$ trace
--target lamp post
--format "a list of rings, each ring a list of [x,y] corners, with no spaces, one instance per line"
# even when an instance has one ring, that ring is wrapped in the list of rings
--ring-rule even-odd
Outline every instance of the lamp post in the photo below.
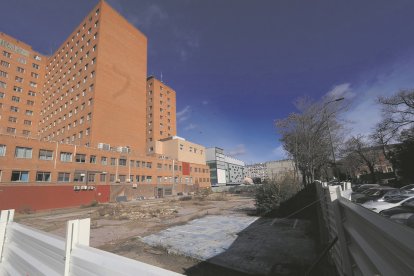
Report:
[[[330,128],[329,120],[327,120],[327,125],[330,142],[331,149],[333,161],[333,175],[335,179],[336,173],[336,161],[334,148],[333,144],[331,131]],[[330,104],[334,102],[338,102],[344,100],[345,98],[343,97],[342,97],[326,102],[323,106],[324,113],[326,116],[326,107]]]

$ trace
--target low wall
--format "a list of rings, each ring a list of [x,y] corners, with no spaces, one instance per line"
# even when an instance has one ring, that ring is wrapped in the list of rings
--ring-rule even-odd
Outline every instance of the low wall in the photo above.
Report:
[[[109,202],[110,196],[110,185],[94,185],[95,189],[93,190],[82,190],[74,191],[74,184],[68,185],[36,185],[14,184],[12,185],[0,185],[0,209],[14,209],[18,212],[25,212],[41,210],[63,208],[72,207],[76,207],[89,204],[94,201],[97,201],[101,203]]]

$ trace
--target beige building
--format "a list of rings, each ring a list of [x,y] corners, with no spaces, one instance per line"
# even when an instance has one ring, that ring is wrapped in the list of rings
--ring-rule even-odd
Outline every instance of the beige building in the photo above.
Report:
[[[206,164],[205,155],[205,147],[185,140],[185,139],[177,136],[173,136],[157,141],[155,151],[157,154],[164,155],[169,158],[179,161],[184,162],[188,162],[196,164]]]

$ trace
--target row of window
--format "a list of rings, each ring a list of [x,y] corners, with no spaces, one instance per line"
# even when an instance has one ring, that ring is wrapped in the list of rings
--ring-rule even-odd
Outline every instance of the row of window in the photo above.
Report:
[[[89,98],[87,102],[83,102],[79,105],[70,110],[64,114],[60,114],[68,108],[70,104],[74,103],[74,99],[76,101],[80,99],[80,94],[77,94],[74,98],[62,105],[57,108],[49,114],[43,118],[41,122],[43,126],[41,126],[41,131],[43,132],[53,127],[58,126],[61,122],[66,120],[66,118],[69,118],[79,113],[89,107],[93,106],[93,98]],[[89,112],[86,117],[87,120],[91,120],[92,114],[93,113]],[[47,121],[52,120],[56,116],[61,116],[55,120],[47,125]],[[82,96],[86,96],[86,90],[82,91]],[[93,85],[91,85],[89,91],[93,91]],[[53,103],[51,106],[53,107]]]
[[[152,162],[141,161],[137,160],[129,160],[129,161],[125,158],[119,158],[100,156],[100,165],[108,165],[108,161],[110,166],[126,166],[151,169],[153,164]],[[89,155],[89,159],[86,154],[79,153],[75,154],[68,152],[60,152],[59,156],[61,162],[73,162],[73,160],[78,163],[87,163],[87,161],[92,164],[97,164],[99,158],[95,155]],[[33,156],[33,149],[28,147],[18,147],[18,145],[15,149],[15,158],[22,158],[31,159]],[[38,158],[40,160],[53,160],[54,156],[53,150],[41,149],[40,148]],[[157,163],[157,170],[164,170],[171,171],[173,168],[171,164],[167,164]],[[207,169],[194,167],[194,172],[204,173],[210,172]],[[5,156],[6,152],[6,145],[0,145],[0,156]],[[174,164],[174,171],[182,171],[182,167]],[[190,171],[193,172],[193,167],[190,167]]]
[[[70,45],[69,41],[59,50],[58,50],[57,54],[54,58],[53,61],[50,62],[48,67],[52,66],[52,64],[54,64],[53,68],[57,65],[54,63],[58,60],[59,63],[59,59],[57,59],[59,57],[62,52],[63,55],[63,52],[71,46],[71,51],[73,51],[73,47],[79,45],[79,40],[76,41],[76,43],[75,43],[75,39],[80,36],[81,30],[81,29],[78,29],[76,33],[72,36],[71,40],[72,44]],[[82,24],[82,30],[84,30],[88,27],[87,35],[92,33],[92,28],[90,25],[92,21],[92,16],[90,16],[89,19],[89,24],[88,22],[84,22],[83,26]],[[94,28],[97,28],[99,24],[99,20],[96,20],[94,24]],[[95,16],[96,18],[99,14],[99,10],[98,8],[95,12]],[[81,36],[81,41],[83,41],[86,39],[85,34]]]
[[[28,94],[28,96],[32,96],[32,97],[36,96],[36,92],[32,91],[30,91],[26,94]],[[0,99],[2,99],[6,97],[6,94],[4,92],[0,92]],[[18,99],[18,103],[20,100],[20,98],[16,96],[12,96],[12,100],[15,101],[16,99],[17,97]],[[27,103],[27,104],[32,105],[34,105],[34,101],[29,102],[28,100]]]
[[[105,173],[77,172],[73,173],[73,178],[71,178],[72,173],[66,172],[58,172],[57,182],[71,182],[94,183],[98,182],[102,183],[106,183],[107,179],[107,174]],[[153,176],[137,175],[129,175],[129,179],[126,175],[121,175],[109,174],[109,182],[115,183],[116,182],[122,183],[131,182],[152,183],[153,179]],[[11,178],[11,182],[29,182],[29,171],[19,171],[15,170],[17,171],[12,171]],[[38,182],[52,182],[52,173],[47,171],[37,171],[35,181]],[[193,177],[175,177],[175,183],[184,183],[189,184],[193,183]],[[172,177],[157,176],[157,183],[173,183]],[[209,178],[195,178],[195,183],[202,182],[209,182]]]
[[[0,60],[0,66],[4,67],[5,68],[10,68],[10,63],[4,60]],[[32,68],[36,69],[36,70],[40,69],[40,65],[35,63],[32,63]],[[26,63],[25,59],[21,58],[19,58],[18,61],[23,64],[27,64]]]

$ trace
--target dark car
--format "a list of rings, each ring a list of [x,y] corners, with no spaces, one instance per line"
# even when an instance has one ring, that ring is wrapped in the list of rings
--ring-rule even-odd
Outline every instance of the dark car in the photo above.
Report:
[[[369,189],[378,187],[381,185],[377,184],[364,184],[360,186],[351,194],[351,199],[352,201],[356,201],[356,199],[361,197],[365,196],[365,193],[367,193]]]
[[[407,226],[412,227],[414,228],[414,200],[410,200],[405,202],[399,206],[384,210],[380,212],[381,215],[389,218],[396,222],[407,225]]]
[[[381,198],[386,194],[390,192],[398,189],[390,187],[378,187],[376,188],[371,188],[362,193],[361,196],[355,197],[355,199],[354,199],[356,203],[364,203],[368,201],[373,201],[377,200]]]
[[[414,184],[411,184],[401,187],[402,190],[414,190]]]

